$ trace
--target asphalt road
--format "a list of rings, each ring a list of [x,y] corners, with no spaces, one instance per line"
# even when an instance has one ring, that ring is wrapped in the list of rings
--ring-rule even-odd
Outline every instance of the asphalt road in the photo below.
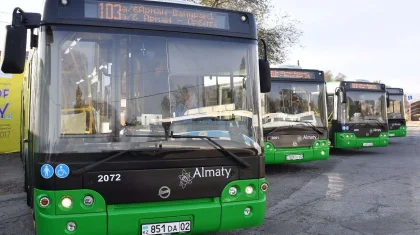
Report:
[[[328,161],[274,166],[267,166],[267,179],[270,184],[265,222],[261,227],[224,233],[218,233],[217,235],[280,235],[332,234],[337,235],[358,234],[403,235],[420,234],[420,127],[409,127],[409,137],[404,138],[392,139],[389,147],[364,150],[345,151],[333,152]],[[32,218],[25,202],[26,197],[23,193],[23,172],[18,155],[0,155],[0,234],[11,235],[17,234],[21,235],[32,234]]]

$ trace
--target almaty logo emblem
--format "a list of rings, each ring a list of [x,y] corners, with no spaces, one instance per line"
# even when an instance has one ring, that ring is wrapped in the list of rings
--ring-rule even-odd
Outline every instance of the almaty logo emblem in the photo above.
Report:
[[[179,185],[184,189],[187,185],[187,184],[191,184],[193,179],[193,177],[189,174],[191,173],[187,172],[184,168],[181,175],[179,175],[180,183]]]

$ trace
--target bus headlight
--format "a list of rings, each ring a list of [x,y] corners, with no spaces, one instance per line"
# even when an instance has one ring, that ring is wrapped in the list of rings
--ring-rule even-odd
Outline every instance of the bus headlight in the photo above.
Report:
[[[233,196],[237,194],[237,190],[236,187],[232,187],[229,189],[229,193],[232,197]]]
[[[61,205],[65,208],[70,208],[72,205],[72,199],[69,197],[64,197],[61,202]]]
[[[318,147],[320,145],[319,142],[316,142],[315,146],[316,145]]]
[[[92,205],[94,200],[92,196],[85,196],[83,200],[84,205],[89,206],[91,206]]]
[[[75,231],[76,229],[76,224],[73,222],[68,222],[67,225],[67,230],[71,232]]]
[[[246,194],[250,195],[251,194],[253,193],[253,187],[251,186],[247,186],[245,190]]]
[[[246,209],[245,207],[244,214],[246,216],[247,216],[251,214],[251,208],[247,207]]]

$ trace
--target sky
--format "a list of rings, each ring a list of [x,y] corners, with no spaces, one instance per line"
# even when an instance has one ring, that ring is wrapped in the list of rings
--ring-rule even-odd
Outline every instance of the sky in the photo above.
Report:
[[[286,12],[301,22],[298,26],[304,33],[300,40],[300,45],[291,49],[290,58],[285,64],[296,64],[298,59],[303,68],[330,70],[335,74],[341,72],[347,76],[348,80],[365,79],[372,81],[379,80],[392,87],[402,87],[407,95],[413,95],[415,100],[420,100],[420,77],[417,72],[417,63],[420,63],[420,28],[418,24],[420,20],[420,1],[414,0],[353,0],[349,1],[337,0],[272,0],[276,10]],[[0,26],[10,22],[13,9],[18,5],[25,11],[41,12],[42,0],[14,0],[12,1],[3,1],[0,13]]]
[[[392,87],[402,87],[407,95],[413,95],[415,99],[420,100],[420,77],[418,71],[420,60],[420,29],[418,25],[420,21],[420,1],[414,0],[353,0],[349,1],[335,0],[273,0],[276,10],[285,11],[295,19],[301,22],[298,26],[304,33],[300,41],[303,48],[296,46],[291,50],[290,59],[284,64],[297,64],[298,59],[302,68],[326,70],[330,70],[335,74],[340,72],[346,75],[349,80],[364,79],[372,81],[379,80]]]

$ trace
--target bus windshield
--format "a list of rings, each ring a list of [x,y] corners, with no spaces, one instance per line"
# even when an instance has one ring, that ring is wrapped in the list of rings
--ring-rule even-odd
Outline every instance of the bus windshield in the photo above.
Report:
[[[404,110],[403,95],[389,95],[390,103],[390,107],[386,110],[388,110],[388,119],[404,119]]]
[[[355,123],[378,122],[378,121],[382,123],[386,122],[386,99],[385,92],[377,92],[355,91],[346,91],[347,101],[344,105],[342,116],[345,122]]]
[[[40,59],[45,67],[40,76],[46,76],[50,82],[41,90],[42,110],[48,110],[48,116],[41,128],[47,135],[44,147],[49,151],[57,152],[70,150],[90,151],[80,146],[109,149],[129,149],[135,146],[150,146],[150,142],[160,142],[166,139],[155,137],[165,134],[163,124],[169,123],[174,134],[207,135],[217,137],[230,148],[253,148],[259,145],[261,133],[252,122],[257,122],[259,112],[256,69],[257,44],[253,41],[208,36],[204,37],[169,33],[161,34],[150,32],[146,35],[142,32],[128,32],[109,28],[105,29],[82,27],[48,27],[41,28],[41,37],[45,45],[47,55]],[[170,139],[172,148],[184,148],[189,140]],[[205,141],[197,138],[198,145],[194,144],[194,148],[214,148]],[[235,127],[235,136],[229,131],[229,127]]]
[[[301,82],[297,83],[283,82],[272,82],[271,92],[266,95],[264,107],[263,127],[266,128],[284,126],[288,126],[300,123],[301,122],[308,122],[318,127],[326,127],[327,124],[325,114],[326,116],[325,105],[325,87],[323,83],[305,83]]]

